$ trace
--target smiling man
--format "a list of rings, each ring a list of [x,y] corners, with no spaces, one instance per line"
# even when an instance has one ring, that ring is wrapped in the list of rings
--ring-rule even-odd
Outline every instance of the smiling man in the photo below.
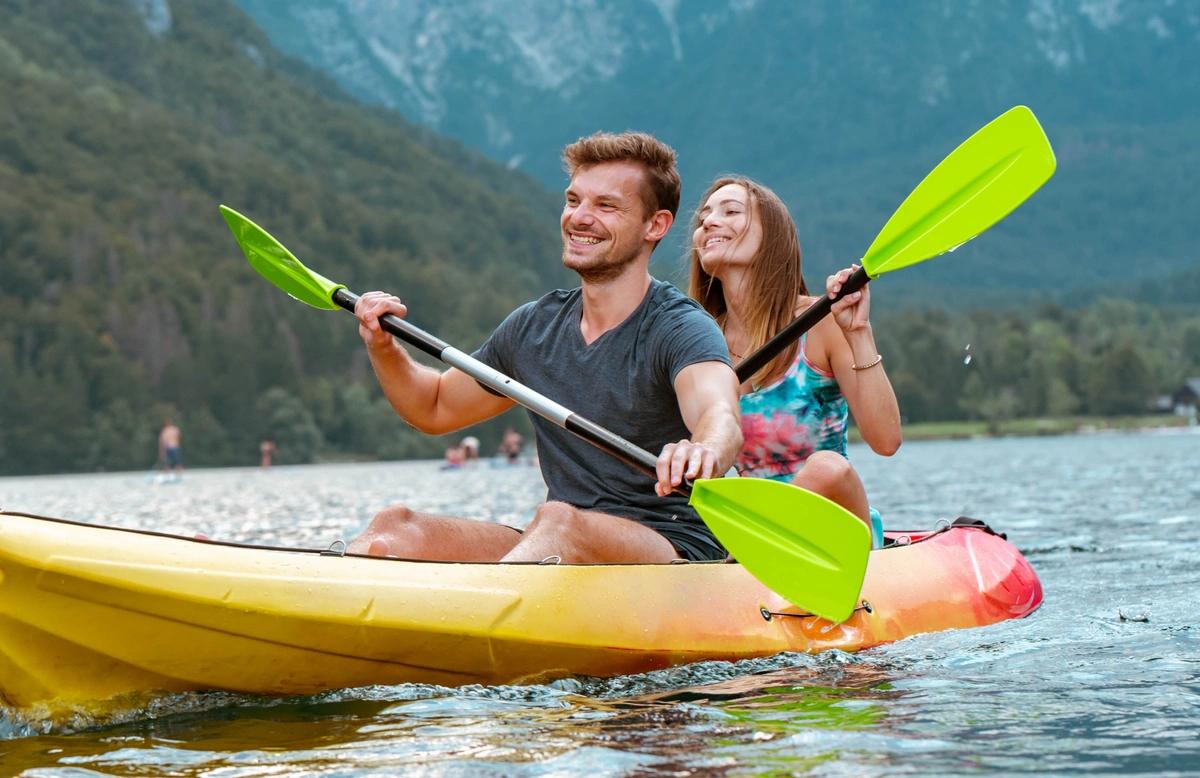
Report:
[[[671,227],[679,205],[680,183],[673,150],[648,134],[595,134],[569,145],[562,154],[570,178],[561,219],[564,265],[580,275],[580,288],[555,291],[512,312],[475,354],[479,360],[647,450],[659,452],[656,481],[533,413],[539,461],[549,494],[525,532],[499,524],[419,513],[399,505],[383,510],[350,546],[350,551],[424,559],[536,561],[555,556],[565,563],[626,563],[721,559],[726,552],[674,488],[685,479],[714,477],[727,471],[741,446],[736,379],[720,329],[707,313],[671,285],[649,276],[649,256]],[[394,296],[373,292],[362,295],[355,312],[377,377],[391,404],[408,423],[427,434],[445,434],[495,416],[513,407],[513,401],[491,393],[456,368],[441,373],[416,363],[378,323],[383,314],[405,315],[406,307]]]

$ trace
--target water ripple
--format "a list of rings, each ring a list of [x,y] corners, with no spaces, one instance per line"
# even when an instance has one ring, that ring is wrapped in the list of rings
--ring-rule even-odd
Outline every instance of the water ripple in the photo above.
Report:
[[[834,775],[1135,772],[1141,774],[1194,772],[1200,761],[1200,609],[1194,551],[1200,541],[1200,490],[1193,472],[1200,457],[1200,436],[1129,435],[911,443],[889,460],[855,447],[850,451],[890,529],[920,529],[961,514],[985,519],[1026,552],[1044,582],[1046,604],[1031,617],[986,628],[922,635],[852,656],[835,652],[814,656],[790,654],[744,662],[709,662],[619,678],[570,678],[535,686],[372,686],[298,697],[270,698],[222,693],[184,694],[134,701],[102,720],[83,712],[57,725],[0,712],[0,763],[8,775],[172,774],[181,776],[368,775],[760,775],[764,773]],[[0,505],[11,510],[261,543],[322,547],[358,532],[380,506],[396,503],[523,526],[545,492],[535,469],[526,467],[445,472],[427,462],[188,472],[180,485],[157,485],[142,474],[0,479]]]

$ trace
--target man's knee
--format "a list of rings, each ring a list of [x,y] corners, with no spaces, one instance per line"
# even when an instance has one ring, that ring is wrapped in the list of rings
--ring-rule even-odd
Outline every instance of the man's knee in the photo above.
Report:
[[[526,533],[551,534],[566,537],[576,533],[580,528],[580,517],[578,509],[566,503],[553,501],[542,504],[538,509],[532,521],[526,529]]]
[[[396,505],[387,507],[375,515],[370,523],[368,530],[375,533],[379,532],[392,534],[409,531],[416,527],[416,512],[403,505]]]

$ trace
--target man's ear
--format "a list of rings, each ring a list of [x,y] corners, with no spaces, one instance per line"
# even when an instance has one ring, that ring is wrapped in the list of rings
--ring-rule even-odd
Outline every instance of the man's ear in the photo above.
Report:
[[[648,223],[648,228],[644,239],[656,243],[663,239],[673,224],[674,218],[670,211],[664,209],[656,211],[651,217]]]

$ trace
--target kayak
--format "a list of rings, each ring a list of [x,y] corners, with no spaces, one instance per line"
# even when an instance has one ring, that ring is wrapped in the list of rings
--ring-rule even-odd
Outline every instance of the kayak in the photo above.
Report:
[[[220,690],[264,694],[306,694],[337,688],[410,682],[447,685],[544,682],[566,676],[617,676],[703,660],[737,660],[785,652],[854,651],[926,632],[986,625],[1030,614],[1043,600],[1039,579],[1020,551],[981,522],[963,519],[931,531],[887,533],[887,545],[871,553],[859,607],[840,625],[809,615],[761,585],[738,564],[729,562],[631,565],[572,565],[409,561],[348,555],[340,542],[328,550],[279,548],[220,542],[0,511],[0,699],[14,709],[50,715],[170,692]]]

